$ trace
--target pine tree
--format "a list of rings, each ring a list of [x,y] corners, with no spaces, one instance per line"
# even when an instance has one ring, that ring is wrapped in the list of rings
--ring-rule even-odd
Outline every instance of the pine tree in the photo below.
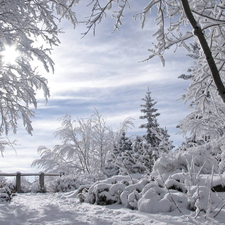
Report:
[[[144,115],[139,117],[140,119],[144,119],[147,120],[147,123],[143,124],[141,124],[139,128],[143,128],[147,129],[146,134],[144,137],[147,143],[151,144],[152,147],[156,147],[159,146],[160,142],[160,138],[158,136],[159,130],[159,125],[157,121],[157,117],[161,114],[157,113],[158,110],[154,108],[154,107],[156,103],[151,97],[150,95],[151,93],[148,87],[148,91],[146,93],[145,98],[142,99],[145,103],[141,105],[139,105],[143,108],[140,110]]]

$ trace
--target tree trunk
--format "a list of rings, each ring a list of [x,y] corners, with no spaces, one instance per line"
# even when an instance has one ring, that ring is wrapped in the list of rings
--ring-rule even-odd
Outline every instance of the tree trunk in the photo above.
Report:
[[[217,88],[219,94],[224,102],[225,102],[225,88],[222,81],[217,67],[211,52],[207,42],[201,28],[197,23],[193,15],[189,6],[188,0],[181,0],[185,13],[192,26],[194,30],[194,33],[198,38],[207,60],[209,66],[212,74],[213,79]]]

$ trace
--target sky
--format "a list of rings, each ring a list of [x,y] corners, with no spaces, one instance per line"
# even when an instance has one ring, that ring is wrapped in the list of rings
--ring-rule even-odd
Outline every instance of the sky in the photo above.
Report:
[[[95,36],[90,32],[84,38],[81,34],[86,31],[84,24],[80,24],[74,29],[68,21],[64,20],[60,23],[60,27],[63,28],[63,32],[59,37],[61,44],[54,49],[51,56],[55,63],[55,70],[54,74],[45,72],[40,66],[39,70],[48,80],[48,84],[50,88],[51,96],[46,106],[46,104],[42,95],[38,92],[38,108],[35,112],[35,117],[32,122],[34,130],[33,137],[26,133],[20,120],[17,135],[9,134],[10,140],[18,139],[16,148],[7,148],[4,153],[4,157],[0,158],[1,172],[39,172],[41,169],[30,167],[31,163],[40,156],[37,153],[37,148],[42,145],[47,146],[49,149],[60,142],[53,134],[60,125],[59,118],[66,114],[70,114],[75,121],[78,118],[89,118],[96,108],[102,116],[113,129],[118,129],[120,125],[126,118],[130,117],[134,118],[135,128],[132,129],[129,134],[144,134],[145,130],[138,128],[144,121],[139,119],[142,100],[148,88],[151,92],[151,96],[157,103],[155,106],[160,114],[158,121],[162,127],[166,127],[168,130],[174,145],[177,146],[184,140],[182,136],[177,134],[180,130],[175,127],[188,113],[187,107],[182,100],[178,100],[188,87],[188,82],[178,78],[178,76],[186,72],[188,68],[192,65],[192,60],[187,56],[187,51],[183,49],[179,49],[174,53],[174,48],[165,53],[166,64],[164,68],[159,58],[154,58],[146,62],[140,62],[148,57],[148,51],[154,41],[153,35],[156,27],[153,19],[149,18],[144,29],[141,29],[141,25],[140,21],[133,21],[131,16],[139,10],[141,11],[141,6],[134,2],[134,11],[127,11],[123,20],[123,24],[120,29],[112,34],[114,21],[110,16],[105,19],[97,27]],[[81,6],[78,11],[78,16],[88,13],[88,8]]]

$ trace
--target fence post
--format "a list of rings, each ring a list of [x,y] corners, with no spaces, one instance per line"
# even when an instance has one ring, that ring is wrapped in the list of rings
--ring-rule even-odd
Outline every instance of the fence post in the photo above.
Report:
[[[41,192],[44,192],[44,174],[42,171],[39,176],[39,182],[41,190]]]
[[[21,174],[22,173],[18,172],[16,174],[16,191],[17,193],[21,193]]]

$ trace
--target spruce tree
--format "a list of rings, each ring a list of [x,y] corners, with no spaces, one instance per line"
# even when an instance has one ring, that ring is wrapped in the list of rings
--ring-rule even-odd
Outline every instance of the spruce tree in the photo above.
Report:
[[[144,124],[140,124],[140,128],[145,128],[146,130],[146,135],[143,135],[144,140],[146,144],[143,143],[144,148],[138,150],[144,151],[144,157],[140,158],[142,160],[139,160],[145,167],[148,171],[151,171],[155,161],[159,158],[162,153],[167,153],[175,146],[173,146],[171,141],[169,141],[169,135],[166,128],[161,128],[158,123],[157,118],[160,114],[158,113],[158,109],[154,108],[156,102],[152,99],[150,95],[151,93],[148,87],[148,89],[145,96],[142,100],[144,101],[144,104],[140,105],[142,107],[141,111],[144,115],[140,116],[140,119],[144,119],[148,121]]]
[[[160,142],[160,138],[158,137],[159,129],[160,131],[159,125],[157,121],[157,117],[160,115],[154,107],[157,102],[154,102],[150,95],[151,93],[148,87],[148,91],[146,93],[145,97],[141,99],[144,101],[144,104],[140,105],[142,108],[140,111],[145,115],[143,115],[138,118],[142,119],[147,120],[147,123],[141,124],[139,128],[144,128],[148,131],[146,131],[146,135],[144,135],[144,137],[147,143],[151,145],[152,147],[156,147],[159,146]]]
[[[118,145],[115,145],[113,150],[112,159],[113,163],[119,168],[120,172],[120,173],[125,174],[128,172],[128,173],[132,173],[132,166],[136,163],[133,161],[132,154],[132,144],[131,140],[127,137],[125,132],[123,132],[118,143]]]

